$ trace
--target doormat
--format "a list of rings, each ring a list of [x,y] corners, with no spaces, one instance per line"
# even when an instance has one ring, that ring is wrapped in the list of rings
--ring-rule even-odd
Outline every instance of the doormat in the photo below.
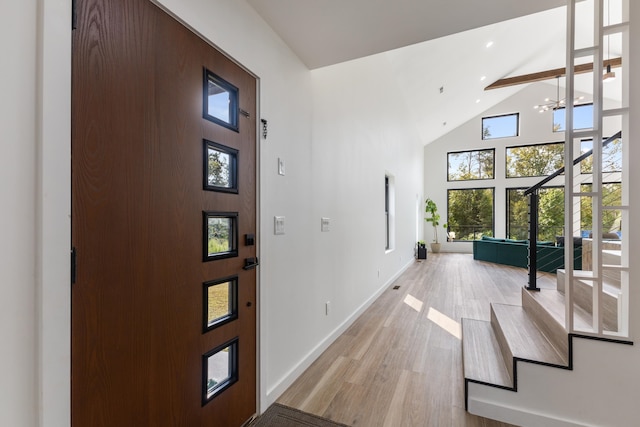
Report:
[[[344,424],[337,423],[327,419],[276,403],[269,407],[266,412],[249,425],[252,427],[297,427],[301,426],[316,427],[349,427]]]

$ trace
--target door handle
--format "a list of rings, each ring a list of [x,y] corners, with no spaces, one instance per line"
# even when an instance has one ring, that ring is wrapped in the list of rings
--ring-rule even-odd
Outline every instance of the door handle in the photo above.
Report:
[[[253,269],[259,265],[259,263],[258,258],[252,258],[247,258],[245,259],[245,263],[243,267],[244,270],[249,270]]]

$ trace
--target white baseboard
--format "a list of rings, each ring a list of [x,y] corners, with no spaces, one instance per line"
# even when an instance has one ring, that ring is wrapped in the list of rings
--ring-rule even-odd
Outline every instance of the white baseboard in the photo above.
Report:
[[[281,379],[272,387],[268,389],[264,400],[260,403],[260,412],[262,413],[283,394],[304,371],[344,332],[350,327],[353,323],[391,284],[416,261],[412,258],[407,263],[386,282],[368,299],[359,307],[343,322],[318,344]]]
[[[469,396],[468,403],[468,412],[472,414],[488,418],[507,423],[525,427],[589,427],[590,425],[568,420],[557,418],[550,414],[543,414],[526,411],[522,408],[517,408],[501,405],[491,402],[486,401]]]

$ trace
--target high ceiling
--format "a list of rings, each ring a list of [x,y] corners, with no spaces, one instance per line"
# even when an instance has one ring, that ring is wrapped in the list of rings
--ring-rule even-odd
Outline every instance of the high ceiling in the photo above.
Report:
[[[310,69],[321,67],[445,36],[565,5],[567,0],[547,0],[525,1],[502,0],[290,0],[246,0],[251,5]]]
[[[391,65],[408,111],[412,114],[423,143],[427,144],[523,89],[523,85],[488,91],[483,89],[498,79],[565,66],[566,0],[514,1],[510,0],[246,0],[311,70],[368,56]],[[586,0],[578,5],[578,25],[590,26],[591,19],[579,15],[593,0]],[[576,81],[576,89],[590,94],[590,82]],[[549,96],[555,95],[555,82],[551,80],[546,90]],[[610,49],[614,54],[620,50],[615,42]],[[609,94],[617,98],[621,94]]]

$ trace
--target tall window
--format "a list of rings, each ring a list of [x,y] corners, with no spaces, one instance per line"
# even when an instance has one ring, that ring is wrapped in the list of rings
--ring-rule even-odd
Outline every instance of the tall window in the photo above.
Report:
[[[385,187],[384,191],[385,197],[384,203],[385,215],[385,250],[389,251],[394,249],[395,245],[395,180],[393,175],[387,174],[385,176]]]
[[[564,165],[564,143],[560,142],[558,143],[552,143],[510,147],[506,147],[506,178],[523,177],[533,177],[549,175]]]
[[[564,223],[564,187],[545,187],[540,190],[539,196],[538,217],[538,241],[555,241],[555,236],[563,235]],[[529,197],[524,195],[525,188],[511,188],[506,190],[507,202],[507,238],[514,239],[528,239],[528,229]]]
[[[480,239],[483,236],[494,236],[494,188],[479,188],[477,189],[452,189],[448,190],[448,211],[447,222],[448,228],[452,236],[458,241],[467,241]]]
[[[508,137],[514,137],[519,135],[519,113],[505,115],[482,117],[482,139],[484,140]]]
[[[385,238],[386,236],[385,245],[386,250],[390,249],[390,232],[389,209],[389,198],[390,200],[389,193],[389,177],[385,175]]]
[[[494,167],[495,149],[488,149],[482,150],[458,152],[452,152],[447,154],[448,162],[448,181],[494,179]]]

